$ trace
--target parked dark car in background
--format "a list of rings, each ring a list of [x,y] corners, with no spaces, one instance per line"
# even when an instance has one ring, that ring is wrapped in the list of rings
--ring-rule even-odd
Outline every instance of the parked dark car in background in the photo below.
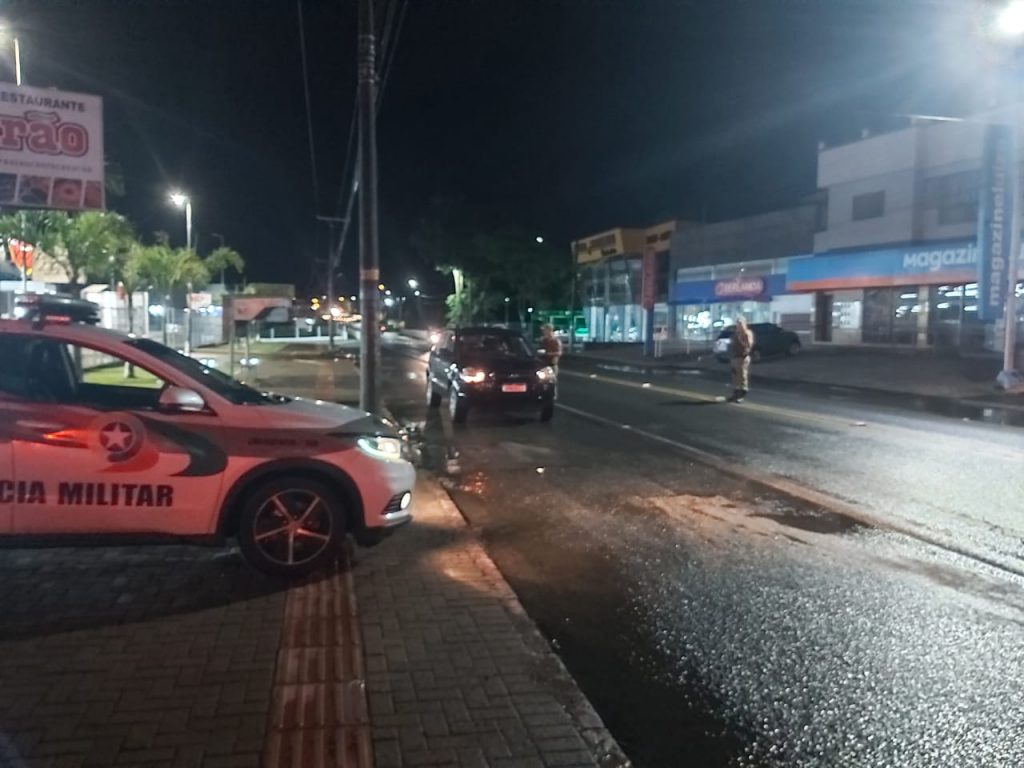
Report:
[[[549,421],[554,414],[555,371],[538,357],[536,352],[519,332],[501,328],[476,327],[442,331],[430,352],[426,377],[426,396],[431,409],[440,406],[442,399],[447,395],[453,423],[465,422],[470,410],[482,407],[500,410],[538,410],[541,421]]]
[[[749,326],[754,335],[754,343],[751,354],[752,361],[757,361],[764,357],[784,355],[793,356],[799,353],[801,349],[801,343],[797,334],[772,323],[757,323]],[[721,362],[726,363],[730,362],[730,346],[734,329],[730,327],[723,330],[716,341],[714,347],[715,356]]]

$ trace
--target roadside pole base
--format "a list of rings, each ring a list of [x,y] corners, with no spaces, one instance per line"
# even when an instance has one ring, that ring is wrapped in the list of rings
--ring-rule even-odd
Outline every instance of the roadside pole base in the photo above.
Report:
[[[1013,394],[1024,393],[1024,376],[1021,372],[1014,370],[1004,370],[997,375],[996,386],[1008,393]]]

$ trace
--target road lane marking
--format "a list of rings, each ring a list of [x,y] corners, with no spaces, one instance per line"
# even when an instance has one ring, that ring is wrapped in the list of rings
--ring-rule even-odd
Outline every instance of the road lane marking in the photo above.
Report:
[[[869,427],[901,433],[914,439],[920,439],[921,433],[929,431],[925,425],[919,428],[881,422],[869,422],[857,420],[851,423],[848,417],[799,411],[791,408],[747,401],[738,408],[763,416],[775,416],[834,428]],[[701,402],[724,402],[724,397],[709,395],[688,389],[655,385],[645,386],[638,382],[606,376],[563,370],[559,374],[577,378],[593,380],[648,392],[682,397]],[[998,445],[988,442],[982,436],[958,435],[956,439],[970,441],[980,446],[983,450],[1000,459],[1019,460],[1024,451],[1010,446]]]
[[[950,539],[945,539],[909,521],[893,521],[868,512],[835,496],[774,474],[760,471],[723,458],[694,446],[561,403],[556,403],[558,408],[581,418],[617,429],[628,429],[634,434],[671,447],[689,458],[730,476],[766,487],[781,494],[846,517],[870,527],[906,536],[930,545],[985,564],[993,568],[1024,578],[1024,564],[1012,561],[1002,561],[987,554],[971,550]]]
[[[561,372],[578,378],[587,378],[636,389],[641,389],[651,392],[685,397],[697,401],[713,403],[725,401],[721,396],[710,395],[691,390],[637,382],[592,374],[583,374],[571,371]],[[743,410],[766,414],[789,417],[811,422],[825,423],[831,426],[838,425],[846,426],[846,420],[825,415],[803,412],[771,405],[747,402],[743,404]]]

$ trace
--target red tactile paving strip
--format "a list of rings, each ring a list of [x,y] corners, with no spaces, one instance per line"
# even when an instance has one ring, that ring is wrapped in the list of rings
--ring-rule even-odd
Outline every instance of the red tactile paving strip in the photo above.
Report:
[[[317,581],[293,588],[288,593],[272,695],[272,701],[262,759],[262,768],[373,768],[373,759],[362,656],[362,646],[351,574],[347,556],[335,572]]]

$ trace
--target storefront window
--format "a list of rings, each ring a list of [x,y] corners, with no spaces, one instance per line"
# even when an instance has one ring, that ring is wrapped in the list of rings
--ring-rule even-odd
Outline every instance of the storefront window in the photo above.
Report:
[[[747,301],[698,305],[685,305],[676,308],[677,327],[680,337],[695,341],[704,341],[709,343],[714,340],[722,329],[733,325],[738,316],[744,316],[749,323],[771,322],[770,302]]]
[[[867,288],[864,292],[862,339],[866,343],[912,345],[916,342],[917,324],[917,316],[921,309],[917,287]]]

